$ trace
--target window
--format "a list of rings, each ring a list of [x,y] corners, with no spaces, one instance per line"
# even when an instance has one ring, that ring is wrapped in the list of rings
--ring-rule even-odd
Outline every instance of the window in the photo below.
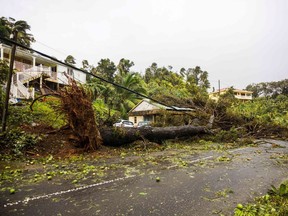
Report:
[[[71,68],[67,68],[67,73],[68,75],[73,76],[73,69]]]
[[[134,124],[137,124],[137,117],[135,115],[134,120]]]
[[[149,121],[153,122],[153,116],[151,115],[147,116],[144,116],[144,121]]]

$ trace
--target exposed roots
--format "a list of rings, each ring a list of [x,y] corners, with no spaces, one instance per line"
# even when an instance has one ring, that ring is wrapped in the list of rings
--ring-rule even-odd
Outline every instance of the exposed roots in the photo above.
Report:
[[[69,126],[72,129],[74,136],[79,144],[79,146],[85,149],[86,151],[91,150],[95,150],[99,148],[102,143],[102,138],[100,133],[96,124],[94,113],[91,100],[85,92],[83,87],[78,85],[74,80],[70,80],[70,86],[63,88],[59,91],[48,95],[43,95],[47,96],[51,95],[59,97],[61,101],[60,111],[64,113],[67,117]],[[39,99],[44,96],[39,96],[41,97],[35,99],[30,106],[31,110],[33,105],[35,101],[39,100]]]
[[[69,125],[73,131],[74,135],[78,138],[80,146],[85,148],[85,150],[95,150],[99,148],[102,143],[102,139],[99,131],[97,127],[91,101],[81,86],[78,86],[74,80],[71,81],[71,86],[62,89],[59,93],[61,101],[61,108],[63,112],[67,115]]]

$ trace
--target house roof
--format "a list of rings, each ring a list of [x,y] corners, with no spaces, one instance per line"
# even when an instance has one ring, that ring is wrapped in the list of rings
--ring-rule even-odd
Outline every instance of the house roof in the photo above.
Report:
[[[186,108],[174,106],[169,107],[152,101],[148,99],[143,99],[143,100],[139,102],[136,106],[129,111],[129,113],[137,112],[150,111],[160,110],[162,109],[166,110],[183,111],[192,111],[194,110],[190,108]]]
[[[26,59],[32,60],[31,57],[35,57],[37,58],[37,62],[44,64],[55,65],[57,64],[54,61],[37,54],[29,52],[29,51],[21,49],[17,47],[16,52],[16,56]],[[2,45],[0,42],[0,48],[2,48],[4,49],[4,53],[8,53],[9,55],[11,48],[11,46],[7,45],[2,43]]]

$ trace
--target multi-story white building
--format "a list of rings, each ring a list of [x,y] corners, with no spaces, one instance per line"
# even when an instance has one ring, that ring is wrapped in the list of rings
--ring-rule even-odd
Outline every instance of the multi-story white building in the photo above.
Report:
[[[246,101],[244,100],[252,100],[252,93],[254,92],[250,91],[237,89],[233,89],[233,92],[236,99],[242,100]],[[216,91],[209,93],[209,97],[210,99],[218,101],[220,95],[222,95],[226,93],[229,89],[230,88],[225,88],[223,89],[218,90],[220,91]]]
[[[40,91],[38,92],[44,93],[50,90],[56,90],[68,84],[68,77],[64,75],[66,74],[78,82],[82,83],[86,83],[86,74],[78,70],[75,70],[66,66],[53,61],[49,59],[33,53],[29,51],[18,48],[16,51],[14,66],[15,73],[13,75],[12,79],[10,97],[15,98],[25,99],[34,98],[35,91]],[[0,59],[10,61],[11,47],[5,44],[0,44]]]

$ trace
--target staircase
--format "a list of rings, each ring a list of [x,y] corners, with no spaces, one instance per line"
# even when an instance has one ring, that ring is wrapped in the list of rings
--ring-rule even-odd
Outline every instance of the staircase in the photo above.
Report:
[[[13,79],[13,83],[11,83],[11,89],[10,93],[12,98],[23,99],[28,99],[30,98],[34,99],[35,89],[31,87],[29,88],[25,87],[19,80],[15,79],[16,75],[14,75]]]
[[[30,98],[34,99],[35,91],[34,87],[27,88],[24,84],[37,79],[41,77],[46,78],[51,77],[52,73],[51,71],[46,68],[36,66],[31,68],[27,69],[22,72],[16,72],[13,76],[13,82],[11,85],[11,93],[10,93],[12,98],[25,99],[30,99]]]

